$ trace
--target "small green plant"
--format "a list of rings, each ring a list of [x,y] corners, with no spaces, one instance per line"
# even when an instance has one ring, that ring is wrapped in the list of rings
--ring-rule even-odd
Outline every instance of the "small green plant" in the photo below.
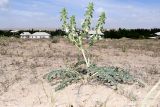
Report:
[[[57,91],[64,88],[69,85],[76,82],[80,82],[80,81],[85,84],[86,83],[90,82],[93,80],[97,81],[106,85],[115,86],[117,86],[118,83],[132,83],[135,81],[133,77],[127,72],[118,68],[114,67],[99,67],[93,64],[90,59],[90,53],[88,48],[90,48],[92,47],[94,43],[100,39],[100,36],[98,32],[102,32],[106,17],[105,12],[102,12],[100,16],[99,17],[96,27],[93,29],[97,32],[88,40],[88,47],[87,49],[84,45],[86,45],[84,41],[85,41],[85,39],[89,34],[89,33],[91,26],[92,16],[93,18],[94,7],[93,3],[89,3],[85,14],[85,18],[83,23],[82,26],[82,30],[79,31],[76,27],[76,25],[75,16],[71,16],[69,22],[68,19],[68,14],[66,9],[64,8],[62,9],[61,14],[62,28],[66,33],[65,37],[77,47],[82,54],[84,60],[80,61],[80,59],[73,67],[55,70],[45,75],[44,78],[48,78],[47,79],[52,85],[56,85],[58,86],[54,89]],[[81,66],[84,65],[86,66]]]
[[[122,47],[122,52],[126,52],[127,50],[127,48],[124,44]]]

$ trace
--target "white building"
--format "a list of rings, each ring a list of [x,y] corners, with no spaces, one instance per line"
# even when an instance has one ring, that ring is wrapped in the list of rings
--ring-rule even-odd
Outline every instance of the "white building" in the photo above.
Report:
[[[26,38],[35,39],[46,38],[46,39],[50,38],[51,35],[45,32],[36,32],[32,34],[28,32],[24,32],[20,34],[21,38]]]
[[[45,39],[50,38],[51,35],[45,32],[36,32],[32,34],[28,37],[31,38],[36,38],[34,39],[39,38],[37,39],[42,38],[47,38]]]
[[[160,39],[160,32],[155,33],[157,36],[156,35],[157,39]]]
[[[156,36],[160,36],[160,32],[158,32],[154,34],[158,35]]]
[[[9,32],[13,33],[18,33],[20,31],[18,30],[13,30]]]
[[[28,32],[24,32],[20,34],[21,38],[29,38],[30,35],[32,35]]]
[[[155,33],[151,35],[154,35],[154,36],[151,37],[149,37],[150,39],[160,39],[160,32]],[[157,35],[155,36],[155,35]]]

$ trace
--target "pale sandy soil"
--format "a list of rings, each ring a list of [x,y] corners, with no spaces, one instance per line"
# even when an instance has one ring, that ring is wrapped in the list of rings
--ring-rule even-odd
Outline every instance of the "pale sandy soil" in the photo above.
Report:
[[[76,58],[78,55],[77,49],[69,43],[63,39],[59,39],[58,43],[53,43],[49,40],[31,40],[7,39],[5,40],[0,40],[0,107],[140,107],[140,105],[147,93],[160,78],[160,40],[133,40],[127,39],[113,40],[109,40],[111,39],[101,41],[95,45],[92,51],[94,63],[98,64],[100,66],[116,66],[127,70],[133,75],[140,80],[144,82],[146,86],[144,88],[137,85],[136,83],[132,85],[119,85],[118,92],[106,86],[95,84],[97,85],[85,85],[81,86],[80,83],[74,84],[58,92],[54,92],[54,86],[50,86],[50,85],[47,81],[43,79],[43,76],[50,71],[58,68],[63,67],[76,61]],[[153,102],[153,107],[160,107],[160,97]],[[150,101],[154,100],[150,97]]]

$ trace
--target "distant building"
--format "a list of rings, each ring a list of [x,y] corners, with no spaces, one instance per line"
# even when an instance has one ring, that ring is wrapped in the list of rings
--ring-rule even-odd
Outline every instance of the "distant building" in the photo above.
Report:
[[[148,38],[153,39],[160,39],[160,32],[158,32],[151,35],[155,35],[153,36]]]
[[[20,31],[18,30],[13,30],[9,32],[13,33],[18,33]]]
[[[30,38],[28,37],[32,34],[28,32],[24,32],[20,34],[21,38]]]
[[[160,36],[160,32],[156,32],[158,33],[155,33],[155,35]]]
[[[157,37],[149,37],[149,39],[157,39]]]
[[[46,38],[46,39],[50,38],[51,35],[49,33],[43,32],[36,32],[32,34],[31,34],[28,32],[24,32],[20,34],[21,38],[26,38],[35,39]]]
[[[160,40],[160,32],[158,32],[154,34],[158,36],[156,36],[158,40],[159,38]]]
[[[36,32],[34,33],[28,37],[31,38],[39,38],[37,39],[42,38],[46,38],[46,39],[50,38],[51,35],[49,33],[43,32]]]

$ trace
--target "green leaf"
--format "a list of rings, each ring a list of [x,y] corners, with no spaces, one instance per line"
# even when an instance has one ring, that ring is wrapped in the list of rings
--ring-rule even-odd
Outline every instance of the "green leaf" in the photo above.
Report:
[[[85,19],[82,25],[82,30],[87,33],[89,32],[91,24],[91,20],[93,16],[94,6],[94,4],[93,3],[89,3],[89,4],[86,11],[85,15]]]

